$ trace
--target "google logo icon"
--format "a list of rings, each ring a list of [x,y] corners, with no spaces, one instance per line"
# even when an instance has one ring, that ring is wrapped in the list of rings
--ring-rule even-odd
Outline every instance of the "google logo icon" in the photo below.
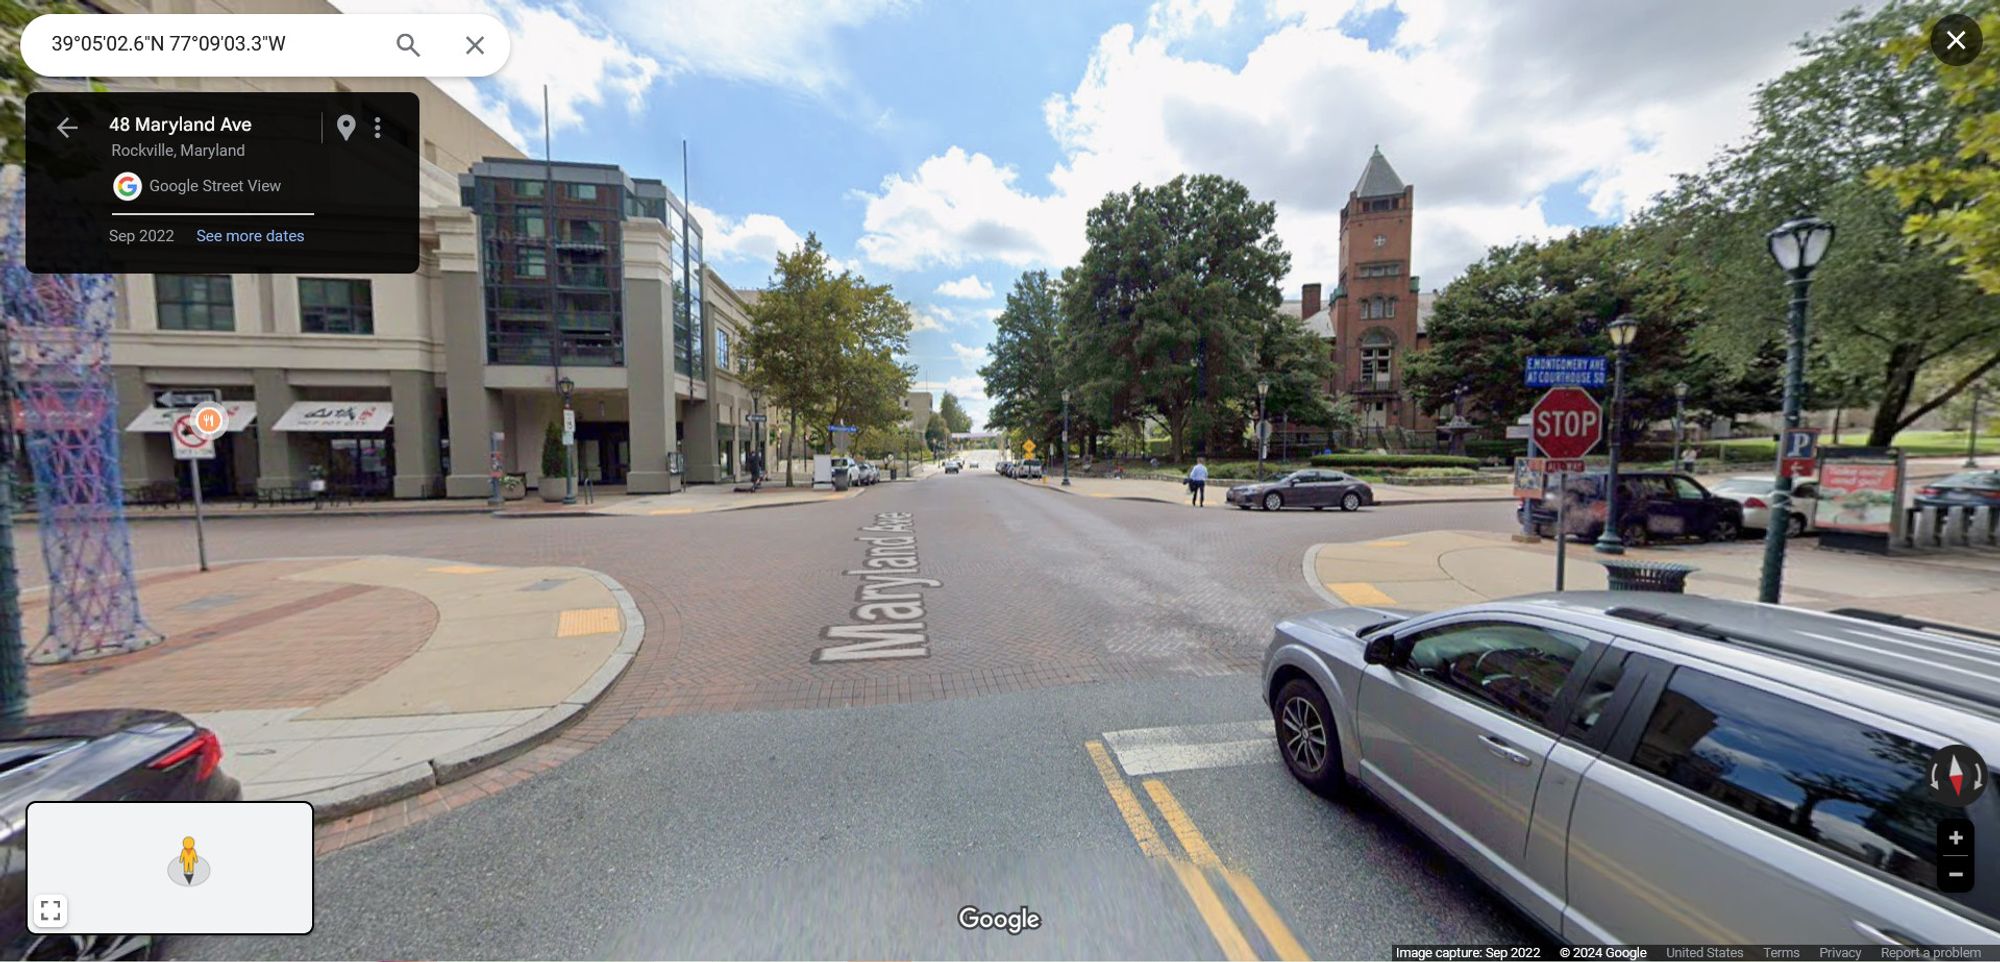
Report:
[[[135,199],[141,194],[143,185],[140,177],[134,173],[124,172],[117,175],[114,179],[113,185],[114,195],[121,201],[131,201]]]

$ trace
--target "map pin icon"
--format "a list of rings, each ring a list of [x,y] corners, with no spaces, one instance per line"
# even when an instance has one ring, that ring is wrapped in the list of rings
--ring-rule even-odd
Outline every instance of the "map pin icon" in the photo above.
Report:
[[[344,141],[349,139],[355,128],[357,122],[352,114],[343,114],[336,120],[336,127]]]

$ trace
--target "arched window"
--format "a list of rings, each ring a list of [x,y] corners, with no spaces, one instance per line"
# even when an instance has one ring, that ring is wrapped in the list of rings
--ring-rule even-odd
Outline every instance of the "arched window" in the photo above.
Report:
[[[1393,380],[1392,360],[1395,341],[1393,335],[1379,327],[1365,332],[1360,341],[1361,377],[1363,382],[1387,387]]]
[[[1395,314],[1397,299],[1391,298],[1386,301],[1386,313],[1381,316],[1388,318],[1393,318]]]

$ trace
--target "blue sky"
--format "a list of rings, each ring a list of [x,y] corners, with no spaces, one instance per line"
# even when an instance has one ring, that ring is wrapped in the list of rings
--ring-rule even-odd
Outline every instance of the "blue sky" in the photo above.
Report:
[[[440,83],[533,155],[540,155],[540,84],[551,85],[559,159],[619,163],[631,173],[681,184],[680,140],[690,141],[691,200],[705,215],[710,263],[736,287],[762,287],[774,252],[815,231],[836,258],[874,281],[891,282],[920,318],[909,355],[927,386],[952,388],[981,416],[987,406],[976,373],[1006,291],[1022,270],[1065,267],[1080,251],[1082,215],[1103,193],[1190,172],[1224,173],[1279,206],[1278,231],[1294,260],[1286,295],[1308,282],[1334,283],[1338,210],[1375,144],[1418,193],[1414,264],[1426,287],[1442,286],[1491,245],[1619,219],[1746,129],[1751,88],[1790,63],[1792,39],[1831,24],[1842,3],[1784,0],[1746,6],[1719,0],[1647,6],[1643,23],[1586,0],[1518,4],[1497,0],[713,0],[430,0],[427,9],[487,9],[511,24],[514,56],[495,78]]]

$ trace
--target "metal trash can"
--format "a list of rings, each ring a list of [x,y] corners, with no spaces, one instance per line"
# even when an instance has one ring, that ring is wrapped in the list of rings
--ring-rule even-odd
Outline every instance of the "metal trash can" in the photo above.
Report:
[[[848,469],[836,467],[832,472],[833,476],[832,481],[835,491],[841,491],[849,490],[850,482]]]
[[[1699,570],[1696,566],[1669,562],[1598,561],[1607,571],[1610,590],[1685,593],[1685,581],[1689,574]]]

